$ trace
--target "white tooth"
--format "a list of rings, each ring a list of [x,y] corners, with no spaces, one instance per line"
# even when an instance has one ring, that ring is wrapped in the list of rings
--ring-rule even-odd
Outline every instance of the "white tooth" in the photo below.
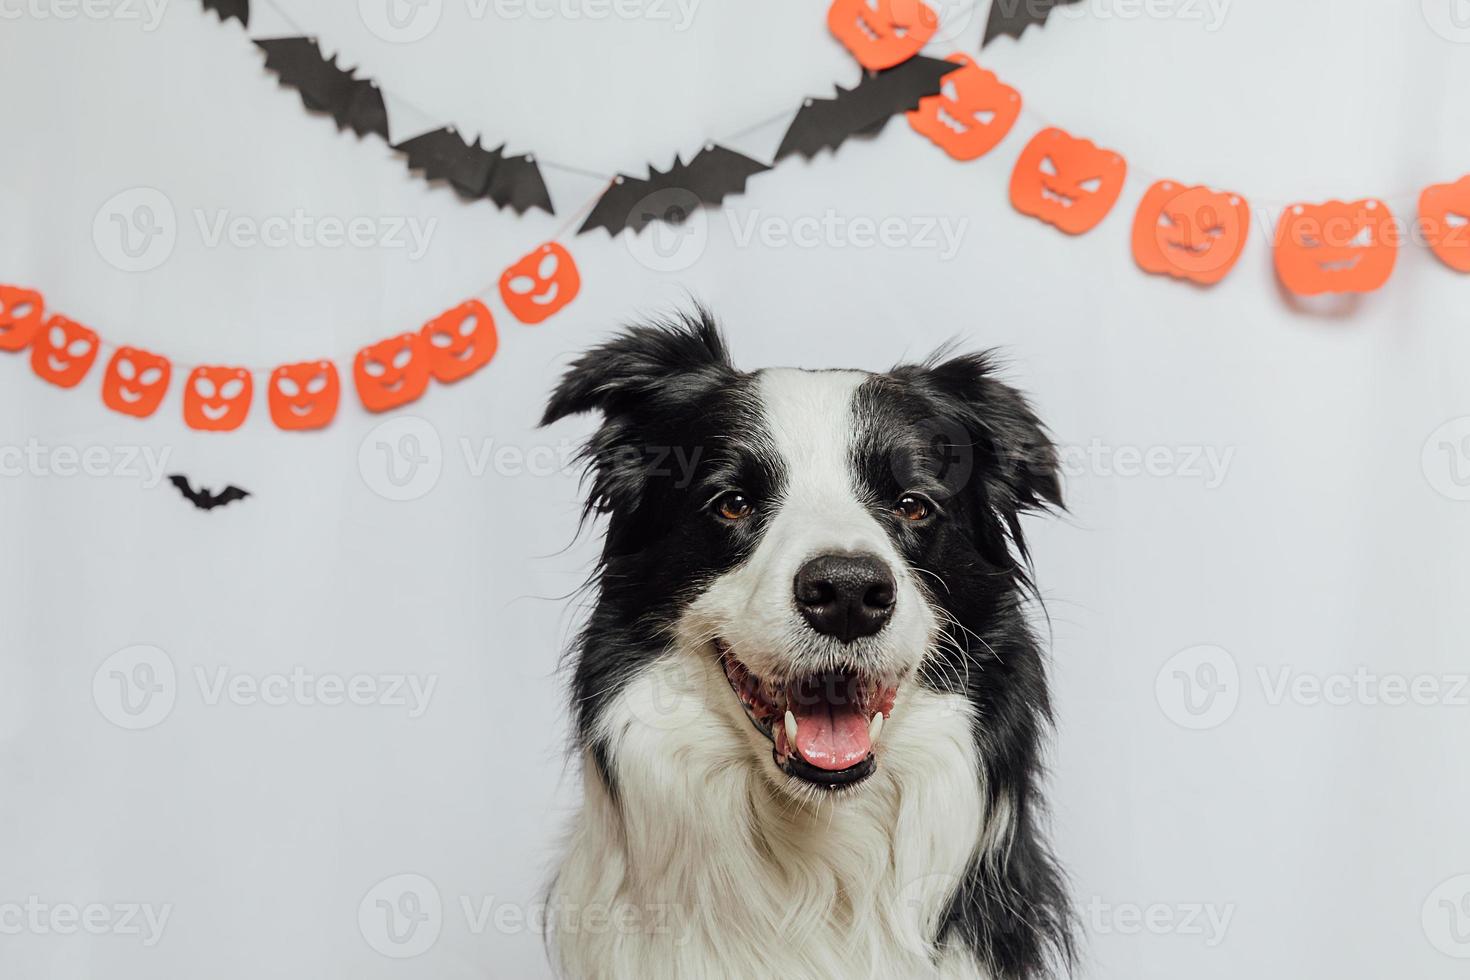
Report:
[[[880,712],[874,714],[870,722],[869,731],[870,743],[875,744],[878,742],[885,721],[884,715]]]
[[[788,745],[794,750],[798,730],[797,721],[793,713],[789,710],[786,710],[784,719],[785,729],[788,741]]]

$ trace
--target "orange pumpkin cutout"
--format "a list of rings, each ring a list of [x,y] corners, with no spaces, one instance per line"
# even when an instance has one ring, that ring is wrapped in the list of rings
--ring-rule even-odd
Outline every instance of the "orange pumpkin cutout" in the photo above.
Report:
[[[187,378],[184,393],[184,420],[190,428],[205,431],[228,431],[238,428],[248,415],[253,393],[253,381],[251,373],[245,368],[217,366],[201,366],[195,368]]]
[[[936,32],[939,22],[935,11],[919,0],[834,0],[828,10],[828,25],[830,30],[865,69],[878,70],[892,67],[916,55]]]
[[[280,365],[272,371],[268,384],[268,405],[273,422],[281,429],[290,431],[320,429],[329,424],[335,416],[340,399],[340,379],[335,365],[328,360]]]
[[[109,408],[120,413],[140,418],[149,416],[158,408],[166,392],[171,374],[171,365],[166,357],[131,347],[119,347],[109,361],[104,375],[102,393],[104,404]]]
[[[1370,199],[1347,203],[1333,200],[1321,205],[1298,204],[1287,207],[1277,227],[1274,258],[1277,274],[1287,289],[1302,296],[1331,292],[1370,292],[1382,286],[1391,275],[1397,256],[1399,228],[1388,207],[1381,201]]]
[[[1420,223],[1426,242],[1434,253],[1445,265],[1458,272],[1470,273],[1470,174],[1453,183],[1432,185],[1422,192],[1419,202]]]
[[[492,359],[498,347],[498,335],[492,315],[486,306],[478,300],[470,300],[448,311],[427,323],[420,332],[427,353],[430,372],[440,383],[451,383],[472,374]]]
[[[1084,233],[1097,225],[1108,213],[1120,195],[1126,175],[1126,162],[1122,156],[1110,150],[1099,148],[1089,140],[1073,137],[1058,128],[1047,128],[1038,133],[1022,152],[1014,168],[1010,183],[1010,195],[1013,206],[1020,212],[1037,218],[1073,235]]]
[[[13,286],[0,285],[0,350],[19,351],[28,346],[42,323],[43,307],[42,295],[35,291]]]
[[[359,350],[354,361],[354,380],[361,402],[369,411],[378,412],[388,411],[414,401],[425,392],[430,377],[429,358],[420,334],[406,333],[387,339]]]
[[[92,330],[61,315],[53,315],[33,338],[31,361],[33,372],[45,380],[64,388],[74,387],[82,380],[97,357],[99,346],[99,336]]]
[[[996,147],[1012,129],[1020,113],[1022,102],[1020,94],[963,54],[953,54],[947,59],[963,67],[944,76],[940,94],[921,98],[918,108],[907,113],[908,120],[913,129],[928,138],[955,159],[966,161],[977,159]]]
[[[1250,223],[1250,207],[1240,195],[1199,186],[1185,186],[1169,181],[1158,181],[1146,191],[1135,216],[1132,235],[1132,249],[1136,261],[1144,271],[1192,281],[1204,285],[1216,284],[1233,268],[1247,242]]]
[[[549,242],[542,245],[505,270],[499,281],[499,289],[502,300],[514,316],[522,323],[533,324],[541,322],[571,302],[580,290],[580,277],[575,262],[565,248],[556,242]]]

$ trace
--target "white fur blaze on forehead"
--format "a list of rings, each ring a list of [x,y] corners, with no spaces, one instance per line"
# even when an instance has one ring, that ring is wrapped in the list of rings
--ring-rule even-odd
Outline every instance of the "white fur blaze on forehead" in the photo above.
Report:
[[[861,500],[851,456],[857,425],[853,413],[856,390],[870,376],[860,371],[811,372],[792,369],[777,369],[760,372],[759,385],[762,414],[771,445],[780,459],[785,481],[776,521],[768,535],[795,535],[808,546],[810,555],[822,550],[842,553],[878,550],[887,540]]]

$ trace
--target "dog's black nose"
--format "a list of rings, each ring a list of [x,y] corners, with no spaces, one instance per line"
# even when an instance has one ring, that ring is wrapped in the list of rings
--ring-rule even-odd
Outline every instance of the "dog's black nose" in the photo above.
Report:
[[[828,554],[809,559],[797,572],[794,583],[795,600],[806,620],[818,632],[835,637],[845,643],[878,632],[890,618],[895,601],[896,583],[886,564],[873,555],[846,555]]]

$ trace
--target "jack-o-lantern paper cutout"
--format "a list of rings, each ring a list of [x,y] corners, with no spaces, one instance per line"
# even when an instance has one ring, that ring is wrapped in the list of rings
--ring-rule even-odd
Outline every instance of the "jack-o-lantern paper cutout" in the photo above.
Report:
[[[120,413],[140,418],[149,416],[157,409],[166,392],[171,374],[171,364],[166,357],[135,348],[125,346],[119,348],[109,361],[104,375],[102,393],[104,404],[109,408]]]
[[[43,301],[40,292],[13,286],[0,285],[0,350],[19,351],[28,346],[42,323]]]
[[[1169,181],[1158,181],[1146,191],[1135,216],[1132,235],[1132,250],[1138,265],[1147,272],[1185,279],[1204,285],[1216,284],[1233,268],[1245,246],[1250,228],[1250,207],[1240,195],[1199,186],[1185,186]]]
[[[1073,137],[1058,128],[1047,128],[1038,133],[1023,150],[1014,168],[1010,183],[1010,195],[1013,206],[1020,212],[1037,218],[1073,235],[1089,231],[1106,216],[1120,195],[1126,175],[1126,160],[1116,152],[1098,147],[1089,140]]]
[[[221,366],[201,366],[193,369],[186,381],[184,392],[184,421],[190,428],[205,431],[228,431],[238,428],[248,415],[253,393],[253,380],[250,371],[244,368]]]
[[[878,70],[892,67],[916,55],[934,34],[939,25],[936,12],[920,0],[834,0],[828,10],[828,27],[865,69]]]
[[[576,265],[568,251],[558,243],[548,241],[505,270],[499,280],[499,289],[502,300],[513,315],[522,323],[533,324],[541,322],[571,302],[580,289],[580,276]]]
[[[421,336],[416,333],[404,333],[361,349],[354,359],[354,380],[361,402],[369,411],[378,412],[388,411],[414,401],[425,392],[430,376],[429,359]]]
[[[1274,258],[1277,275],[1288,290],[1301,295],[1374,291],[1389,279],[1395,264],[1400,234],[1396,220],[1384,202],[1372,199],[1346,203],[1334,200],[1320,205],[1296,204],[1286,208],[1277,227]]]
[[[966,161],[977,159],[996,147],[1010,131],[1019,116],[1022,100],[1019,93],[963,54],[953,54],[947,59],[963,67],[944,76],[940,94],[924,97],[917,108],[906,113],[913,129],[928,138],[955,159]]]
[[[498,347],[498,335],[493,318],[488,308],[479,300],[471,300],[456,307],[428,322],[421,331],[431,373],[440,383],[450,383],[470,375],[492,359]]]
[[[31,364],[34,373],[45,380],[64,388],[74,387],[82,380],[97,357],[99,346],[99,336],[92,330],[61,315],[53,315],[33,338],[31,354]]]
[[[329,424],[335,416],[340,398],[340,379],[335,365],[331,361],[322,360],[280,365],[273,370],[268,383],[268,405],[273,422],[281,429],[290,431],[319,429]]]
[[[1470,273],[1470,174],[1453,183],[1431,185],[1422,192],[1419,202],[1420,223],[1425,240],[1435,255],[1451,269],[1464,273]]]

